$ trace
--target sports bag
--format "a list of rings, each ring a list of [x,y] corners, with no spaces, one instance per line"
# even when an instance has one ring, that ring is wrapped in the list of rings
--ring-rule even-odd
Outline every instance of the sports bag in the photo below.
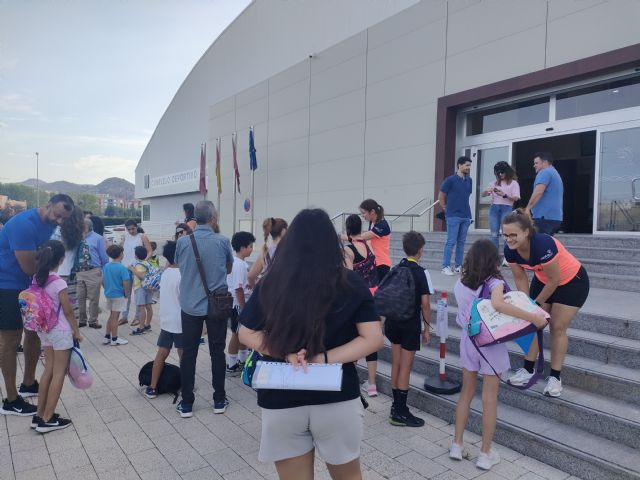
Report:
[[[160,288],[160,286],[162,271],[157,267],[152,266],[149,262],[145,261],[143,262],[138,262],[137,266],[138,265],[142,265],[146,268],[146,272],[144,277],[141,281],[141,287],[149,290],[158,291]]]
[[[403,322],[411,320],[416,315],[416,299],[415,282],[410,268],[405,266],[396,266],[389,271],[380,284],[374,296],[374,301],[378,314],[387,318],[391,318],[396,321]]]
[[[21,314],[23,320],[24,328],[36,332],[48,332],[58,324],[58,318],[61,307],[55,308],[53,300],[44,289],[52,282],[61,278],[55,274],[51,274],[48,278],[43,288],[39,286],[34,276],[30,287],[20,293],[18,298]]]
[[[467,329],[471,342],[499,379],[501,377],[485,357],[480,348],[492,345],[505,343],[535,332],[537,336],[539,351],[535,372],[527,384],[521,386],[511,385],[519,389],[526,389],[535,384],[542,375],[544,367],[543,338],[543,329],[539,329],[533,324],[527,321],[497,312],[491,304],[491,292],[488,282],[484,281],[479,297],[473,302],[470,313],[470,318]],[[509,286],[504,282],[505,299],[516,306],[531,312],[540,309],[525,293],[517,291],[510,291]],[[544,311],[547,320],[549,315]]]
[[[174,399],[173,403],[176,403],[178,397],[181,389],[181,378],[180,369],[178,366],[168,363],[164,363],[164,366],[158,380],[156,388],[159,394],[166,393],[170,393],[174,395]],[[138,378],[140,386],[150,386],[153,366],[153,360],[145,364],[140,370]]]
[[[74,339],[74,345],[71,350],[69,365],[67,372],[70,382],[74,387],[82,390],[87,389],[92,385],[93,380],[87,363],[82,352],[79,347],[79,342]]]
[[[245,385],[252,387],[252,383],[253,375],[257,366],[257,362],[263,359],[261,354],[255,350],[253,350],[246,360],[244,366],[242,374],[242,380]]]

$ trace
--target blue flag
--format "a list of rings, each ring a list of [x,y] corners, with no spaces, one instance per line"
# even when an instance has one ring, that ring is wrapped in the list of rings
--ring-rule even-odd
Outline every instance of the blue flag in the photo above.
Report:
[[[253,171],[257,169],[257,164],[256,151],[254,143],[254,140],[253,129],[250,129],[249,134],[249,146],[250,166],[250,170],[252,170]]]

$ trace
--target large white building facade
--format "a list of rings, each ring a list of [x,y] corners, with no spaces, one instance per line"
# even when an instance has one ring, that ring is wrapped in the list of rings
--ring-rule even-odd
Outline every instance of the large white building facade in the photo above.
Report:
[[[214,169],[216,144],[221,147],[221,225],[224,233],[251,229],[251,208],[255,217],[254,229],[257,233],[265,216],[291,219],[302,207],[319,205],[331,214],[356,210],[363,198],[375,198],[386,210],[400,213],[421,200],[425,206],[436,196],[440,182],[454,170],[456,156],[467,153],[473,160],[474,191],[472,198],[474,229],[487,229],[487,205],[478,192],[493,178],[493,165],[502,159],[515,166],[525,199],[531,194],[533,178],[532,156],[535,151],[551,151],[565,183],[565,233],[624,234],[640,230],[640,27],[640,1],[632,0],[255,0],[210,47],[183,83],[159,123],[136,168],[136,197],[143,200],[143,226],[153,236],[169,236],[185,202],[204,198],[198,191],[201,144],[207,143],[207,199],[219,203]],[[255,175],[255,201],[248,206],[251,190],[248,135],[253,126],[258,166]],[[234,197],[232,135],[236,136],[241,191]]]

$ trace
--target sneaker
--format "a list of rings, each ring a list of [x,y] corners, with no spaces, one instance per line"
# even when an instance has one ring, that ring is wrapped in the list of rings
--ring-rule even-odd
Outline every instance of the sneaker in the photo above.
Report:
[[[509,265],[505,258],[503,258],[501,265],[505,267],[508,267]]]
[[[125,345],[129,343],[127,340],[121,338],[117,338],[114,342],[113,338],[110,342],[110,345],[113,346]]]
[[[86,321],[84,322],[79,322],[78,325],[79,328],[85,327],[87,326],[87,322]]]
[[[205,343],[205,338],[203,337],[201,337],[199,343],[201,344],[199,345],[204,345]]]
[[[180,401],[177,406],[176,409],[179,413],[182,418],[191,418],[193,415],[192,408],[192,404],[188,404],[183,402],[184,401]]]
[[[102,343],[105,345],[107,345],[111,343],[111,337],[103,337],[102,339]]]
[[[31,416],[36,414],[37,410],[36,406],[32,405],[28,403],[19,395],[14,401],[10,402],[6,399],[4,399],[2,404],[2,408],[0,408],[0,414],[6,415],[27,416]]]
[[[425,423],[424,419],[414,416],[408,409],[403,413],[394,412],[394,413],[390,419],[390,423],[395,426],[418,427],[422,427]]]
[[[30,427],[33,429],[35,429],[42,420],[42,418],[37,415],[33,415]],[[52,418],[56,420],[59,416],[59,414],[55,412]]]
[[[71,420],[63,418],[59,416],[54,416],[48,421],[41,420],[35,430],[40,433],[45,433],[66,428],[72,424]]]
[[[130,334],[133,335],[141,335],[145,333],[144,329],[139,328],[135,328],[137,329],[132,330]]]
[[[153,399],[157,397],[158,395],[157,389],[149,387],[147,387],[145,391],[145,396],[150,399]]]
[[[369,384],[367,380],[361,385],[361,389],[364,393],[365,391],[369,397],[377,397],[378,395],[377,389],[375,384]]]
[[[229,402],[227,398],[223,399],[225,400],[219,401],[214,401],[213,412],[216,414],[220,414],[225,413],[226,410],[229,404]]]
[[[24,350],[22,345],[18,345],[17,349],[17,353],[24,353]]]
[[[516,371],[516,373],[508,379],[508,383],[513,384],[511,385],[519,386],[527,384],[533,375],[533,373],[529,373],[525,368],[521,368]]]
[[[455,274],[453,270],[452,270],[450,266],[449,266],[442,268],[441,272],[446,275],[451,276]]]
[[[94,323],[89,323],[89,327],[95,329],[101,329],[103,327],[100,323],[96,322]]]
[[[233,377],[240,376],[243,370],[243,365],[239,362],[235,364],[235,365],[226,367],[226,373],[228,376]]]
[[[454,272],[456,274],[461,274],[461,266],[456,266]]]
[[[37,381],[35,381],[32,385],[28,387],[23,384],[21,384],[18,390],[18,394],[24,398],[27,398],[37,396],[38,394],[39,385]]]
[[[456,460],[462,460],[463,458],[462,445],[460,445],[454,442],[452,442],[449,449],[449,458]]]
[[[476,464],[477,467],[483,470],[490,470],[492,466],[497,465],[500,461],[500,457],[497,451],[491,450],[489,454],[481,452],[479,454]]]
[[[547,380],[547,384],[543,390],[543,394],[548,396],[555,397],[559,397],[562,392],[562,385],[561,380],[559,380],[554,377],[550,376]]]
[[[121,318],[118,323],[119,327],[120,326],[128,324],[128,320],[125,318]]]
[[[144,327],[143,328],[144,332],[148,332],[152,331],[151,328],[151,326],[149,325]]]

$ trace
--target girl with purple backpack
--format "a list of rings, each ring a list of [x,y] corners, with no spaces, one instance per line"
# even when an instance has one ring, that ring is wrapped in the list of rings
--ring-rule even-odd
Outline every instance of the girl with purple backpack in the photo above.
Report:
[[[68,367],[71,349],[75,341],[82,340],[69,297],[67,284],[57,273],[58,269],[65,259],[65,249],[61,241],[51,240],[41,246],[36,254],[36,273],[34,277],[35,282],[50,298],[57,317],[50,321],[48,331],[37,331],[43,348],[45,368],[40,380],[39,399],[37,412],[32,419],[31,427],[40,433],[44,433],[65,428],[71,424],[71,420],[60,417],[55,411],[61,393]]]
[[[474,300],[479,299],[485,283],[491,292],[491,304],[496,311],[526,320],[541,328],[548,324],[543,314],[529,313],[504,301],[505,282],[500,272],[500,258],[497,249],[491,240],[477,240],[471,247],[463,262],[461,278],[454,285],[454,294],[458,305],[457,324],[461,327],[460,352],[460,360],[463,371],[462,388],[456,409],[454,439],[450,447],[449,457],[456,460],[462,460],[463,434],[469,415],[471,402],[475,395],[478,372],[483,376],[482,402],[483,406],[482,423],[482,444],[476,464],[479,469],[488,470],[500,461],[498,453],[490,448],[496,427],[497,415],[497,400],[500,377],[494,373],[502,374],[510,369],[508,350],[503,343],[480,348],[485,358],[479,354],[468,335],[467,329]]]

